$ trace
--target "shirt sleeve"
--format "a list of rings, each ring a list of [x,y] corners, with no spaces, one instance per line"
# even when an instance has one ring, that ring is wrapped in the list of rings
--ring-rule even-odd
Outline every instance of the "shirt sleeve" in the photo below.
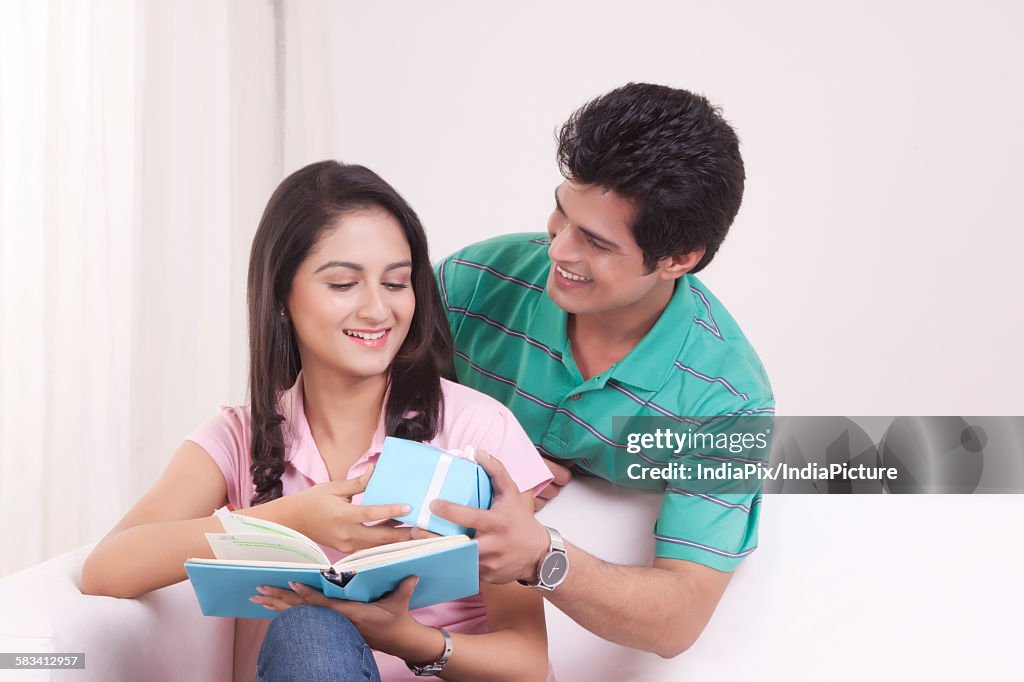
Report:
[[[522,427],[511,412],[503,406],[498,405],[490,425],[474,446],[491,454],[501,461],[521,492],[531,490],[535,495],[548,485],[553,478],[551,471]]]
[[[197,444],[207,452],[221,470],[226,482],[229,501],[236,508],[247,507],[249,500],[241,498],[246,482],[251,480],[249,469],[250,456],[249,445],[250,438],[248,414],[246,408],[222,407],[220,413],[192,432],[187,439]]]
[[[672,480],[666,488],[660,513],[655,526],[655,556],[692,561],[725,572],[732,571],[757,548],[759,516],[762,498],[762,487],[757,477],[725,480],[696,480],[698,468],[726,467],[735,469],[749,463],[767,463],[770,456],[770,436],[772,421],[770,416],[738,416],[722,419],[700,431],[728,437],[731,433],[765,433],[765,438],[749,447],[731,448],[719,442],[715,447],[690,448],[679,457],[680,471],[686,471],[691,478]],[[767,402],[748,405],[747,410],[764,409],[769,406]]]

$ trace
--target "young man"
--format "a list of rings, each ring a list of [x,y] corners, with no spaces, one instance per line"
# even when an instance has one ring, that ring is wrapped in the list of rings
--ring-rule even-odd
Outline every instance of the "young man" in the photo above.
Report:
[[[575,470],[628,486],[651,487],[626,475],[629,465],[638,461],[612,433],[612,417],[663,416],[679,421],[697,417],[774,414],[774,397],[759,359],[728,312],[695,276],[716,254],[741,204],[745,171],[735,133],[705,98],[686,91],[648,84],[629,84],[591,101],[571,116],[559,134],[558,161],[565,180],[556,189],[547,234],[507,235],[467,247],[440,263],[437,275],[456,345],[457,379],[502,401],[514,412],[543,456],[569,462]],[[478,530],[482,578],[496,584],[516,580],[538,587],[551,602],[593,633],[614,642],[672,657],[687,649],[702,632],[738,563],[756,547],[760,493],[727,499],[655,482],[666,493],[655,529],[655,555],[652,567],[618,566],[598,559],[541,525],[499,464],[485,455],[480,460],[496,485],[496,503],[486,512],[436,500],[434,513]],[[558,484],[568,482],[567,470],[552,463]]]

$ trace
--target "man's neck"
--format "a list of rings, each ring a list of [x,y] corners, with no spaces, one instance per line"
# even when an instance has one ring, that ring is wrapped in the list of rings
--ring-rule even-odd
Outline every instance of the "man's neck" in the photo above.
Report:
[[[669,304],[675,288],[675,281],[666,281],[653,290],[643,299],[627,307],[594,313],[568,315],[567,332],[578,368],[585,380],[603,372],[626,356],[650,331]]]

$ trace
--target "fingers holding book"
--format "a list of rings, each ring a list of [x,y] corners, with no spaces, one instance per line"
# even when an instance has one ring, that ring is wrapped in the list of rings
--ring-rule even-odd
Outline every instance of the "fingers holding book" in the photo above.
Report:
[[[280,612],[293,606],[310,604],[297,590],[301,588],[316,592],[307,586],[289,581],[292,590],[271,586],[257,586],[257,590],[260,594],[250,598],[251,602],[261,605],[268,610]]]
[[[328,598],[320,591],[301,583],[289,581],[291,590],[270,586],[261,586],[256,589],[261,593],[249,599],[269,610],[280,612],[292,607],[302,605],[320,606],[334,610],[349,619],[371,647],[410,661],[426,662],[438,658],[438,651],[444,651],[444,643],[438,640],[437,629],[422,625],[411,616],[409,609],[410,599],[419,581],[418,576],[408,576],[401,581],[396,589],[373,602],[366,603],[343,599]]]

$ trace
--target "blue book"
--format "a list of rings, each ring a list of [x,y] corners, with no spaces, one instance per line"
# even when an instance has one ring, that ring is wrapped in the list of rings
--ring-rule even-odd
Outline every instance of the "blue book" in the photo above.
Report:
[[[184,564],[203,613],[209,616],[257,618],[273,618],[277,613],[248,600],[257,595],[256,586],[267,585],[289,589],[288,581],[302,583],[319,590],[329,597],[365,602],[374,601],[395,589],[404,578],[414,575],[420,578],[410,601],[410,610],[478,594],[478,544],[464,534],[394,543],[356,552],[332,564],[321,548],[307,537],[282,525],[221,511],[218,515],[229,532],[206,534],[216,559],[191,559]]]

